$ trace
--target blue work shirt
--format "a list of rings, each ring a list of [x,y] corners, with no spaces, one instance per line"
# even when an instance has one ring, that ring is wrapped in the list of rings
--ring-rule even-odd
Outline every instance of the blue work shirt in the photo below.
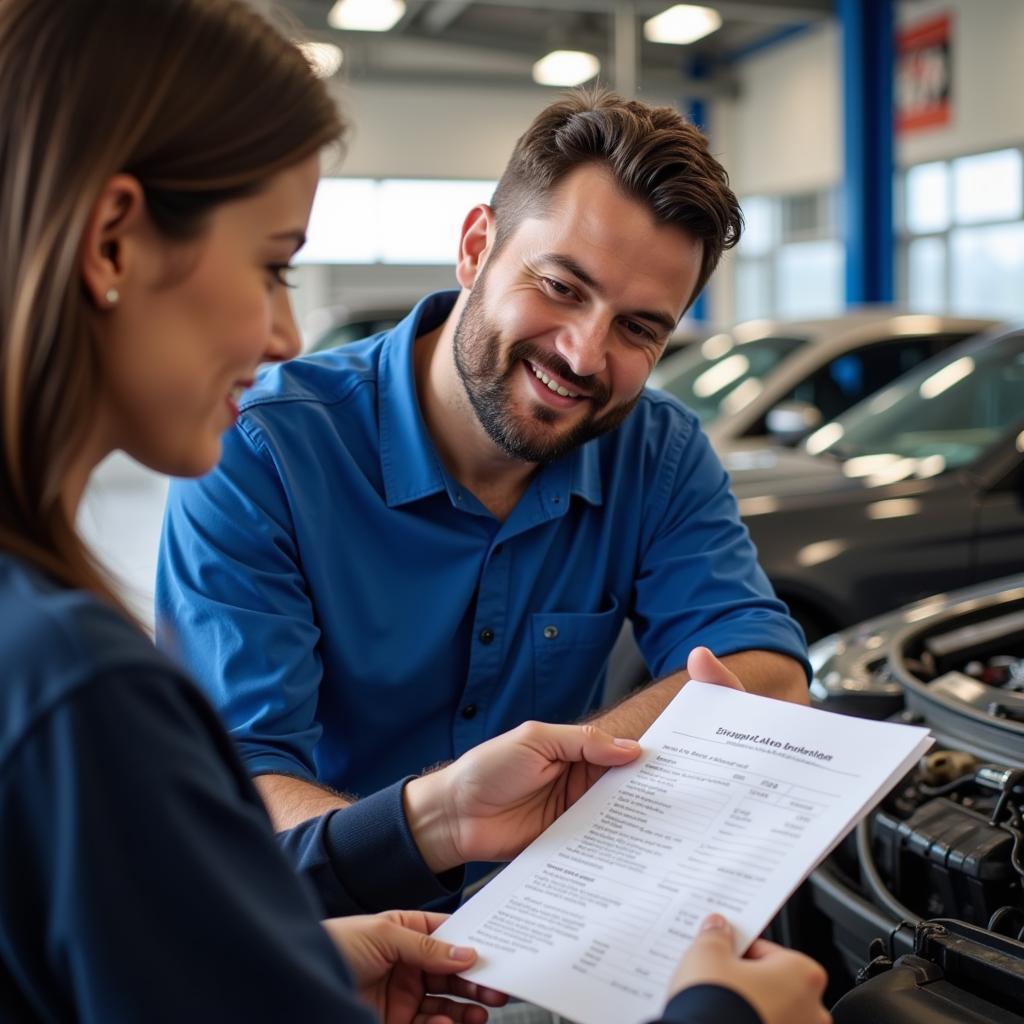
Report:
[[[597,706],[610,650],[627,615],[631,617],[641,651],[655,677],[682,668],[692,647],[703,644],[719,655],[750,649],[774,650],[804,660],[804,639],[762,572],[723,471],[693,415],[669,396],[646,390],[623,426],[538,469],[512,513],[502,523],[445,470],[422,418],[413,377],[413,345],[449,315],[456,293],[428,295],[396,328],[357,343],[266,369],[244,400],[239,423],[226,434],[220,468],[200,480],[174,482],[170,490],[157,577],[158,635],[200,682],[222,713],[250,772],[314,778],[360,796],[463,751],[527,719],[569,722]]]

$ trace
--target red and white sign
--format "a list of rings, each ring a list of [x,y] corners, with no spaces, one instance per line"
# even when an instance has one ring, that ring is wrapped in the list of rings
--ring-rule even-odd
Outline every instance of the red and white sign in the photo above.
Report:
[[[896,128],[900,133],[947,125],[951,119],[952,81],[951,48],[951,19],[948,14],[900,31],[897,36],[896,107]]]

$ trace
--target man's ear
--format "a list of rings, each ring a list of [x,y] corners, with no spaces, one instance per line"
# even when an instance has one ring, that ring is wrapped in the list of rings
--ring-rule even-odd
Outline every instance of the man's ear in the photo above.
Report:
[[[494,213],[488,205],[480,204],[472,209],[464,220],[461,234],[458,261],[456,267],[456,278],[462,287],[468,289],[472,288],[493,247],[495,236]]]
[[[108,309],[118,303],[134,253],[133,247],[145,214],[145,199],[142,187],[136,178],[127,174],[116,174],[108,180],[93,205],[81,243],[79,255],[80,270],[85,287],[97,309]]]

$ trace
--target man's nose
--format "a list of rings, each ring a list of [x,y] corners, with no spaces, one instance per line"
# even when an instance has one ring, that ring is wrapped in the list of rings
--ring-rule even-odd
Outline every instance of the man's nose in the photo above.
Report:
[[[587,377],[600,373],[605,369],[609,326],[605,318],[594,316],[568,323],[560,332],[556,340],[556,349],[575,374],[581,377]]]

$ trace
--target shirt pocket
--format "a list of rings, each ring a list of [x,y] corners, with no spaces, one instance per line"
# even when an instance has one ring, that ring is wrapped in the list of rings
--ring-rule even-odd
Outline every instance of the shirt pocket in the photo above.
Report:
[[[607,595],[608,609],[599,612],[585,613],[542,612],[530,615],[534,670],[533,716],[537,720],[552,722],[573,722],[590,709],[603,684],[607,662],[623,621],[620,604],[615,595]]]

